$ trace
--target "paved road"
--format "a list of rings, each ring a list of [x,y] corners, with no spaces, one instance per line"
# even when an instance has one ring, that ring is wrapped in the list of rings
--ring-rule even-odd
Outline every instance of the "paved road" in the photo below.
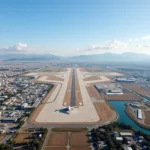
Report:
[[[41,150],[45,150],[46,148],[46,146],[48,142],[50,134],[50,129],[48,129],[48,132],[45,139]]]
[[[73,68],[72,77],[72,85],[71,94],[70,105],[71,107],[76,106],[76,94],[75,81],[75,71]]]

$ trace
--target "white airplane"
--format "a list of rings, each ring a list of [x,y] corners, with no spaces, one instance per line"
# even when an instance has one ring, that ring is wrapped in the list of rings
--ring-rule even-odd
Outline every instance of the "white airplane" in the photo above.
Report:
[[[69,112],[75,108],[77,107],[75,106],[68,106],[61,109],[57,110],[54,111],[60,111],[60,110],[64,111],[68,113],[71,113]]]

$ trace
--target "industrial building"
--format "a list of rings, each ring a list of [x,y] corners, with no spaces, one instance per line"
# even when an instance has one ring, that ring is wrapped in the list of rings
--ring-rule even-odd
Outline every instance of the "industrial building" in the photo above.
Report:
[[[122,88],[119,84],[115,83],[103,83],[99,84],[96,84],[94,85],[96,89],[100,92],[103,92],[107,95],[118,94],[116,95],[120,94],[119,95],[123,94],[123,92]]]
[[[142,111],[143,110],[139,109],[137,111],[137,117],[138,119],[142,119]]]
[[[130,106],[139,108],[143,107],[143,105],[137,102],[132,102],[134,103],[130,103]]]

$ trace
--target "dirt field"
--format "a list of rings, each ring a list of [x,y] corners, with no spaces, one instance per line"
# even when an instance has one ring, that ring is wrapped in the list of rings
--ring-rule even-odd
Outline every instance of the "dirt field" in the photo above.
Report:
[[[84,68],[81,68],[80,71],[82,72],[86,72],[88,71]]]
[[[126,93],[122,95],[106,95],[103,97],[107,100],[142,100],[142,98],[138,96],[131,93]]]
[[[150,125],[150,116],[149,118],[150,114],[150,111],[144,111],[146,119],[145,120],[145,124]]]
[[[45,150],[67,150],[67,148],[63,147],[46,147]]]
[[[89,147],[71,147],[70,150],[93,150]]]
[[[0,133],[0,142],[4,139],[4,135],[1,135]]]
[[[48,141],[47,146],[66,146],[68,141],[68,133],[66,132],[61,133],[63,132],[57,133],[59,132],[55,133],[51,133],[49,138]]]
[[[54,66],[50,66],[48,67],[47,67],[44,69],[40,71],[44,72],[65,72],[66,70],[66,68]]]
[[[102,98],[99,92],[95,89],[94,85],[91,84],[90,86],[87,86],[87,90],[91,98],[92,97],[93,97],[97,99],[102,99]]]
[[[81,69],[85,72],[99,72],[108,71],[108,69],[97,67],[86,67]]]
[[[50,76],[46,79],[51,80],[63,81],[65,80],[61,78],[56,76]]]
[[[146,102],[145,104],[149,107],[150,107],[150,102]]]
[[[89,140],[89,139],[87,135],[87,129],[85,128],[54,128],[50,131],[52,131],[48,140],[47,146],[46,146],[45,150],[67,150],[67,146],[70,146],[69,150],[91,150],[90,146],[92,145],[88,142]]]
[[[108,121],[112,119],[115,114],[115,113],[109,106],[106,102],[101,102],[97,103],[93,103],[100,117],[100,122]]]
[[[121,85],[136,92],[144,96],[146,95],[150,95],[150,90],[147,90],[142,87],[138,84],[134,83],[121,83]]]
[[[54,128],[50,131],[57,132],[83,132],[87,131],[87,128]]]
[[[52,94],[56,88],[56,85],[54,85],[54,86],[50,92],[49,92],[45,98],[46,99],[43,99],[42,103],[44,104],[40,104],[32,114],[31,118],[31,122],[35,122],[35,120],[39,113],[42,109],[48,100],[49,98]]]
[[[98,80],[102,79],[98,76],[89,76],[91,77],[84,78],[84,82],[85,81]]]
[[[25,142],[29,142],[32,135],[32,133],[19,133],[15,138],[14,140],[15,142],[20,144]]]
[[[87,132],[75,132],[77,133],[73,132],[75,133],[70,133],[70,146],[84,146],[82,147],[86,146],[90,146],[90,143],[88,141],[89,139],[87,135]]]
[[[63,147],[46,147],[45,150],[67,150],[67,148]]]

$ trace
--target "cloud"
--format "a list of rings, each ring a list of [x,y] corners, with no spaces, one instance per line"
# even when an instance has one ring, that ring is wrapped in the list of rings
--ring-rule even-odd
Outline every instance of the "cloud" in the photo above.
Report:
[[[115,40],[108,42],[104,45],[95,45],[89,46],[84,50],[87,51],[93,51],[106,50],[118,49],[120,46],[124,46],[126,44],[124,43],[119,41],[115,39]]]
[[[149,40],[150,39],[150,35],[145,35],[147,36],[143,36],[134,38],[130,38],[129,37],[128,42],[134,42],[142,40]]]
[[[0,48],[0,52],[7,53],[30,53],[34,52],[34,48],[33,47],[29,47],[27,44],[23,43],[19,43],[21,42],[17,43],[12,46],[5,46]]]
[[[141,37],[142,40],[149,40],[150,39],[150,35],[145,36]]]
[[[16,50],[22,51],[26,51],[28,49],[28,45],[26,44],[21,43],[17,43],[14,47],[16,48]]]
[[[139,48],[150,48],[150,44],[140,45],[140,44],[136,46]]]

